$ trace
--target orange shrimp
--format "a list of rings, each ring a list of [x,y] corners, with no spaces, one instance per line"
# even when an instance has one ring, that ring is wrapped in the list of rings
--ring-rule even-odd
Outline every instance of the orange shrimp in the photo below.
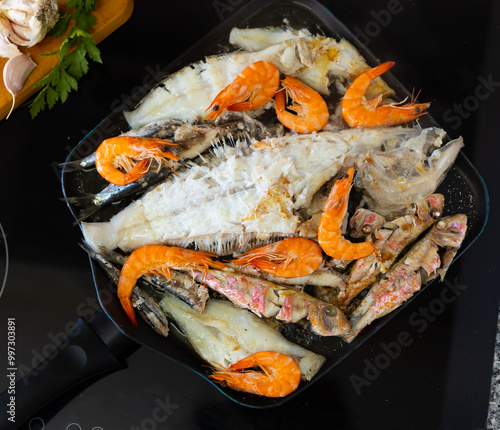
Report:
[[[223,89],[216,97],[206,111],[211,110],[205,119],[216,120],[228,110],[235,111],[255,110],[260,108],[267,104],[272,98],[276,92],[279,86],[279,70],[272,63],[265,61],[258,61],[247,66],[234,81]]]
[[[166,162],[167,158],[173,160],[178,160],[179,158],[166,150],[167,145],[175,145],[177,144],[158,139],[144,137],[124,136],[118,136],[104,140],[100,145],[96,151],[95,162],[98,173],[109,182],[121,186],[126,185],[135,181],[148,172],[151,159],[162,160]]]
[[[300,382],[301,374],[300,368],[292,358],[284,354],[271,351],[262,351],[245,358],[233,364],[225,371],[217,371],[208,377],[219,382],[224,386],[237,390],[269,397],[283,397],[291,393],[296,390]],[[239,371],[257,365],[263,370],[261,371]]]
[[[337,181],[332,188],[324,208],[320,221],[318,232],[318,242],[325,253],[336,259],[349,261],[366,257],[374,251],[374,245],[370,242],[352,243],[343,237],[341,231],[343,223],[347,210],[349,195],[352,184],[354,173],[354,168],[349,168],[347,176]]]
[[[342,101],[342,115],[347,124],[352,128],[360,126],[388,126],[401,124],[415,119],[425,114],[424,110],[430,106],[430,103],[426,103],[416,104],[412,101],[406,104],[398,103],[393,103],[380,106],[382,95],[368,102],[364,97],[365,92],[371,81],[384,73],[394,66],[395,62],[386,62],[358,76],[347,90]]]
[[[133,251],[127,259],[121,270],[120,277],[118,282],[117,293],[119,299],[125,311],[134,325],[138,324],[130,298],[133,289],[138,279],[145,274],[161,274],[171,279],[170,269],[184,270],[189,269],[201,269],[216,268],[222,270],[226,268],[225,264],[211,259],[216,255],[207,252],[191,250],[181,248],[158,245],[147,245]]]
[[[231,262],[234,264],[245,266],[251,264],[266,272],[282,278],[289,278],[306,276],[312,273],[318,269],[322,262],[323,256],[321,248],[313,241],[309,239],[298,237],[293,237],[256,248],[240,256]]]
[[[321,130],[327,124],[329,117],[329,113],[327,105],[320,94],[299,80],[289,76],[281,81],[284,90],[275,94],[275,107],[278,120],[289,129],[302,133],[310,133]],[[285,96],[284,91],[292,99],[294,103],[286,108],[295,112],[294,114],[285,110]]]

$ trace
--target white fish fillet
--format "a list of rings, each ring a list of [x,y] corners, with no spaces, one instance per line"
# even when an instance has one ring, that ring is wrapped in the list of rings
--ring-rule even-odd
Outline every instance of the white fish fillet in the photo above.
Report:
[[[196,312],[185,303],[171,295],[167,295],[160,304],[167,315],[172,318],[187,337],[194,348],[201,357],[216,368],[221,370],[240,360],[257,352],[264,351],[272,351],[286,354],[296,361],[302,373],[302,379],[311,380],[323,364],[326,359],[322,356],[307,350],[289,341],[274,329],[258,317],[225,301],[214,299],[209,301],[203,314]]]
[[[393,145],[411,138],[426,138],[427,134],[418,128],[384,127],[350,129],[337,132],[325,132],[308,135],[290,135],[279,138],[266,139],[249,147],[244,142],[236,147],[224,146],[216,149],[210,159],[172,177],[124,209],[107,222],[82,224],[84,236],[89,245],[96,250],[120,248],[124,251],[130,251],[148,244],[164,244],[184,247],[193,244],[197,247],[221,255],[248,250],[256,244],[248,240],[253,237],[269,240],[274,235],[295,235],[301,221],[297,214],[298,209],[309,207],[315,193],[342,168],[346,168],[354,164],[356,156],[367,151]]]
[[[300,74],[294,75],[323,95],[329,95],[329,85],[334,81],[339,94],[344,95],[346,88],[346,83],[352,82],[357,76],[370,68],[364,59],[354,46],[344,39],[337,41],[332,38],[313,35],[306,29],[295,29],[280,27],[271,27],[267,28],[249,28],[243,29],[233,28],[230,34],[230,44],[248,51],[265,50],[274,44],[295,39],[302,38],[306,41],[312,66],[303,69]],[[385,97],[395,94],[381,78],[376,78],[371,83],[365,94],[367,99],[372,99],[382,93]]]
[[[257,61],[264,60],[273,63],[283,74],[298,77],[317,91],[324,95],[329,95],[329,86],[334,79],[341,83],[354,78],[369,68],[364,59],[352,45],[343,39],[339,42],[331,38],[315,36],[307,37],[294,37],[268,46],[260,51],[240,51],[233,53],[208,57],[204,60],[185,67],[166,78],[144,98],[136,109],[124,114],[131,128],[136,128],[155,121],[173,119],[190,122],[199,117],[203,117],[207,114],[206,110],[218,93],[229,84],[249,65]],[[382,93],[392,93],[391,89],[378,77],[367,93],[367,97],[371,98]],[[273,30],[259,29],[264,33]],[[341,91],[345,91],[344,86],[340,84]]]
[[[237,28],[233,28],[230,33],[229,41],[231,45],[241,48],[248,51],[256,51],[264,49],[270,46],[293,38],[302,37],[310,38],[313,36],[308,29],[295,29],[288,27],[268,27],[264,28],[247,28],[243,29]]]

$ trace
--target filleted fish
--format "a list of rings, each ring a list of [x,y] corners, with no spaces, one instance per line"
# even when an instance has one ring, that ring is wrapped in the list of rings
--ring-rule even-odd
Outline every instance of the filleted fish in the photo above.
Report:
[[[344,39],[337,41],[332,38],[311,35],[307,32],[296,33],[284,30],[281,37],[263,43],[264,48],[256,51],[248,50],[241,50],[227,54],[211,56],[202,61],[187,66],[166,78],[143,99],[135,110],[125,113],[125,118],[133,129],[155,121],[170,119],[189,121],[206,116],[206,110],[220,91],[234,80],[243,69],[258,61],[266,61],[272,63],[282,73],[288,76],[299,77],[302,81],[321,94],[328,95],[331,82],[338,82],[344,90],[343,84],[369,69],[365,60],[353,46]],[[376,79],[370,88],[369,97],[374,97],[380,94],[392,94],[393,92],[382,79]],[[254,48],[254,46],[245,46],[244,32],[249,31],[235,29],[231,34],[230,41],[240,47]],[[267,38],[267,34],[273,34],[273,29],[252,29],[260,34],[262,42]],[[262,111],[257,111],[254,115],[259,115]]]
[[[233,147],[225,145],[215,149],[211,155],[204,157],[204,161],[170,178],[124,209],[107,222],[82,224],[84,236],[87,243],[97,250],[101,249],[130,251],[147,244],[165,244],[185,247],[192,244],[199,249],[223,255],[246,251],[262,243],[289,235],[296,235],[302,221],[298,213],[299,209],[309,207],[316,192],[341,169],[354,164],[357,156],[388,145],[399,145],[409,140],[427,139],[434,133],[437,147],[441,144],[441,132],[425,129],[396,127],[351,129],[338,132],[324,132],[308,135],[289,135],[279,138],[264,139],[249,146],[245,141]]]

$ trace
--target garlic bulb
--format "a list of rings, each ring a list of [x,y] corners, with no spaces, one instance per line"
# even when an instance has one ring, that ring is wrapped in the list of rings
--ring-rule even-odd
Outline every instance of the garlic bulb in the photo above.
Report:
[[[57,0],[0,0],[0,15],[2,23],[0,29],[9,41],[19,46],[25,46],[30,47],[41,41],[47,33],[56,23],[59,15],[58,10]]]

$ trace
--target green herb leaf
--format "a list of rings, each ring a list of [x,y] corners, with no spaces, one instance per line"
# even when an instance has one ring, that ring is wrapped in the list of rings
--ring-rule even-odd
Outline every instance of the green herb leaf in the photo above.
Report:
[[[36,117],[41,111],[45,109],[46,104],[45,99],[46,93],[48,90],[46,86],[45,88],[40,91],[30,106],[30,114],[32,119]]]
[[[55,25],[48,33],[49,36],[54,36],[57,38],[62,36],[66,31],[68,27],[69,22],[72,16],[72,14],[66,13],[61,13],[58,20]]]
[[[38,82],[34,87],[43,87],[29,107],[32,119],[47,107],[51,110],[59,100],[63,104],[71,92],[78,89],[78,80],[89,71],[89,62],[87,58],[98,63],[102,63],[100,52],[89,30],[96,23],[96,19],[90,12],[96,10],[96,0],[69,0],[66,5],[68,12],[60,14],[59,20],[49,34],[58,37],[67,34],[58,50],[40,55],[51,56],[59,54],[59,62],[53,68],[48,75]]]

